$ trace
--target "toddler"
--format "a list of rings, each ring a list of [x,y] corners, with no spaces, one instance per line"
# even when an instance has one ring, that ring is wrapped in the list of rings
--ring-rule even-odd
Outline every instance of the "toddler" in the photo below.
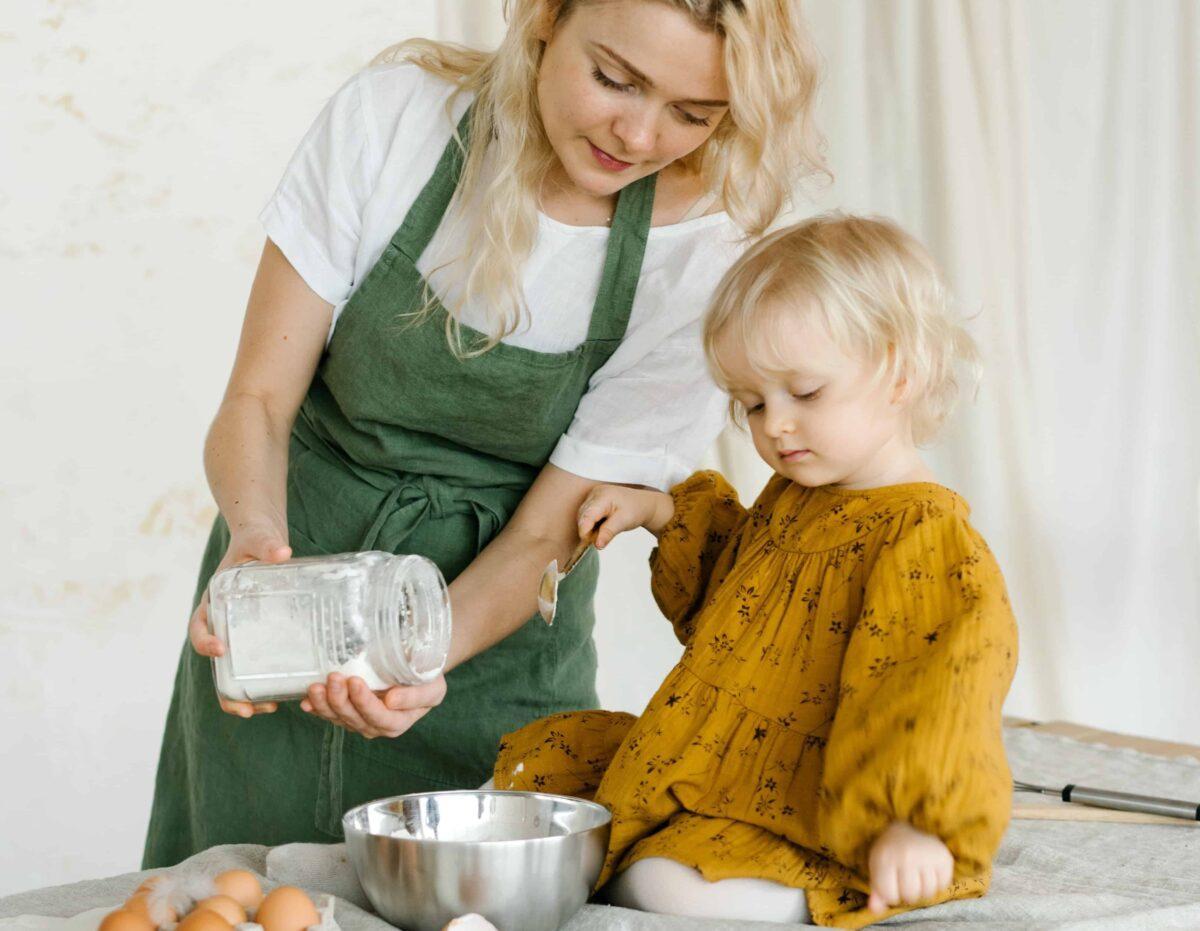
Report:
[[[611,903],[667,913],[860,927],[909,908],[983,894],[1011,807],[1011,782],[1001,739],[1001,709],[1016,662],[1016,631],[1001,573],[958,494],[934,481],[917,448],[939,427],[957,391],[955,369],[973,363],[973,343],[952,318],[934,264],[918,242],[888,221],[827,215],[775,232],[747,252],[725,275],[705,322],[705,346],[712,370],[748,426],[759,454],[776,473],[748,510],[720,474],[700,472],[668,493],[600,485],[579,510],[579,531],[601,549],[620,532],[644,526],[659,538],[651,560],[653,594],[686,649],[641,716],[594,711],[558,714],[505,737],[494,772],[497,788],[547,791],[593,798],[613,812],[612,836],[600,883]]]

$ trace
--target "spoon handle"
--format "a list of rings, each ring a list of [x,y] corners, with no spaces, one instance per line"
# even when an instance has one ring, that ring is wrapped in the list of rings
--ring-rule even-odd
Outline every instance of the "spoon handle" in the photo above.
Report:
[[[577,563],[586,553],[591,547],[595,540],[595,533],[593,532],[583,537],[560,572],[564,576],[570,573]]]
[[[1126,811],[1154,814],[1200,821],[1200,805],[1194,802],[1093,788],[1071,784],[1064,787],[1061,794],[1063,801],[1090,805]]]

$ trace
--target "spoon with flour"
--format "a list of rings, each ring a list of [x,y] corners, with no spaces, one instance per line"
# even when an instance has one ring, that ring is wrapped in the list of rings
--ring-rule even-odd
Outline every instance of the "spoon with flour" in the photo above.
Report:
[[[593,546],[595,539],[595,529],[582,539],[560,572],[557,559],[551,561],[540,578],[538,592],[538,606],[539,614],[548,625],[552,625],[556,612],[559,583],[566,578],[579,562]]]

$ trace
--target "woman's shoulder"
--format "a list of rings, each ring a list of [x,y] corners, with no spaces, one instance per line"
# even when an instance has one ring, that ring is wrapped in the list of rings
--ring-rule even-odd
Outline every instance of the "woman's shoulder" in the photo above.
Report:
[[[385,96],[391,94],[412,98],[431,98],[444,100],[458,88],[457,83],[435,73],[413,61],[401,58],[369,64],[357,72],[355,79],[370,86],[372,90]]]
[[[469,104],[471,95],[464,94],[451,101],[456,88],[454,84],[408,61],[396,61],[370,65],[353,74],[329,99],[309,133],[320,136],[318,148],[311,153],[317,161],[329,161],[334,154],[344,169],[358,157],[377,169],[394,161],[395,156],[435,147],[438,153],[450,137],[456,121]]]
[[[448,138],[455,121],[470,102],[470,95],[462,94],[450,113],[445,105],[458,89],[457,84],[407,60],[398,60],[373,64],[359,71],[350,82],[360,96],[369,123],[385,146],[395,139],[403,126],[406,135],[410,129],[422,128],[427,132],[440,125]]]
[[[693,218],[651,228],[645,250],[637,300],[668,308],[678,317],[698,320],[703,313],[720,279],[750,244],[745,234],[723,210],[718,209]]]

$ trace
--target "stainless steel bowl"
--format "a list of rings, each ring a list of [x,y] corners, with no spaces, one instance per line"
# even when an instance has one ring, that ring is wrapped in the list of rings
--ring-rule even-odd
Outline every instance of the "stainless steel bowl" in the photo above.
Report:
[[[584,904],[600,872],[609,839],[611,816],[602,805],[573,798],[536,793],[477,790],[410,794],[370,802],[346,812],[343,823],[348,853],[367,897],[381,916],[405,931],[440,931],[451,918],[473,912],[483,915],[501,931],[555,931]]]

